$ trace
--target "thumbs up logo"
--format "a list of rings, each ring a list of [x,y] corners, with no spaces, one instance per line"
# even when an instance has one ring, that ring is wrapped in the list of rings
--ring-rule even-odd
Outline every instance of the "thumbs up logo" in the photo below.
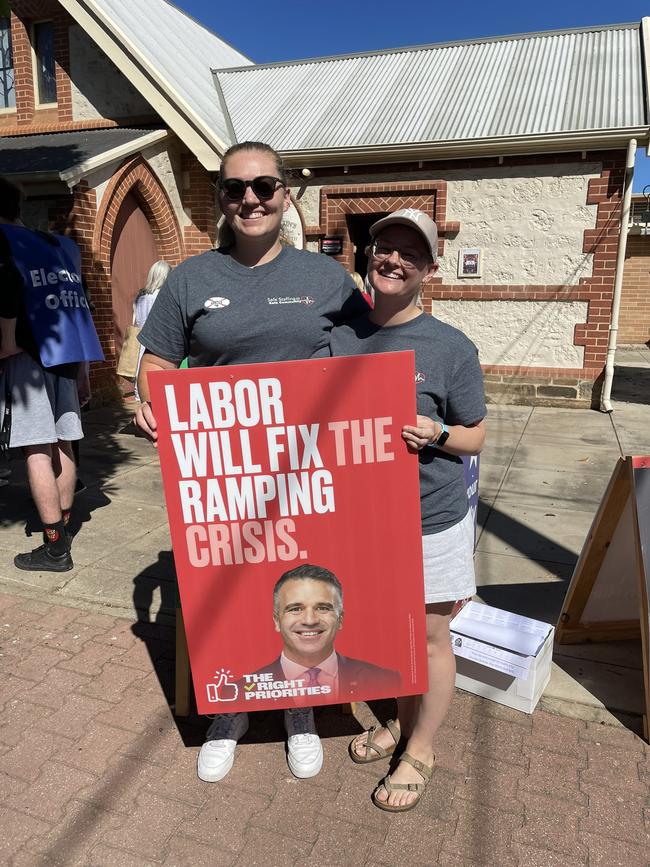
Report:
[[[222,668],[215,673],[215,677],[216,683],[208,683],[206,686],[208,701],[212,703],[237,701],[238,693],[238,685],[230,680],[231,672],[227,671]]]

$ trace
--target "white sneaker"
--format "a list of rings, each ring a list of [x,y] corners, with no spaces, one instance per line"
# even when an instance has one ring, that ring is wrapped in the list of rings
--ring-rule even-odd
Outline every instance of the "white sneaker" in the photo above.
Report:
[[[207,740],[202,746],[197,760],[197,773],[199,778],[206,782],[216,782],[224,778],[229,772],[233,766],[237,741],[232,739]]]
[[[323,750],[319,736],[315,734],[304,733],[288,736],[288,766],[295,777],[302,779],[310,778],[318,774],[323,764]]]

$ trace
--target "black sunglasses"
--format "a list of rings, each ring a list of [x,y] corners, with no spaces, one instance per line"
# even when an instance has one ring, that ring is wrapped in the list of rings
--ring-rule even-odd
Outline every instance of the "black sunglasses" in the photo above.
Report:
[[[265,201],[271,199],[279,187],[284,187],[285,185],[281,179],[271,176],[259,176],[251,180],[245,180],[237,178],[228,178],[220,181],[220,187],[226,199],[233,202],[243,200],[247,188],[250,187],[257,198],[261,201]]]

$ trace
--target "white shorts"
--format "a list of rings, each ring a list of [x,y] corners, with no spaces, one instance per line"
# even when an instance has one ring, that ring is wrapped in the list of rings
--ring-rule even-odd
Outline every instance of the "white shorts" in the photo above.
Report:
[[[474,565],[474,547],[475,531],[472,513],[468,510],[467,515],[457,524],[436,534],[429,534],[422,537],[425,597],[425,603],[435,603],[462,600],[473,596],[476,592]]]

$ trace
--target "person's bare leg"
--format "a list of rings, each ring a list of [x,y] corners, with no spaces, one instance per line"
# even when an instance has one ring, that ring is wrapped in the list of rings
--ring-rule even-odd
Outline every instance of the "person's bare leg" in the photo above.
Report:
[[[415,700],[415,714],[410,733],[404,720],[401,729],[407,737],[406,752],[426,765],[431,767],[434,757],[433,740],[448,711],[454,692],[456,666],[449,633],[449,625],[454,602],[426,605],[426,623],[427,635],[429,688],[427,693],[420,697],[410,697],[411,705],[405,702],[404,707],[409,713]],[[422,776],[409,764],[401,762],[391,777],[391,782],[405,784],[423,782]],[[394,806],[403,806],[415,799],[416,793],[400,790],[389,793],[381,786],[376,795],[378,800],[387,801]]]
[[[52,447],[53,454],[52,463],[59,495],[60,507],[62,511],[71,509],[73,503],[76,478],[76,466],[71,442],[59,440],[57,444]]]
[[[33,499],[43,525],[53,524],[61,520],[62,516],[60,495],[53,463],[53,453],[56,449],[56,445],[45,444],[25,447],[28,480]]]
[[[400,732],[408,738],[414,727],[420,702],[420,696],[406,696],[397,698],[397,715],[394,721]],[[389,730],[382,726],[374,734],[373,741],[386,750],[394,746],[394,740]],[[365,731],[353,741],[353,751],[362,758],[369,752],[371,757],[378,755],[372,748],[368,751],[366,746],[367,734]]]
[[[409,743],[414,735],[416,747],[420,738],[421,719],[429,714],[429,705],[433,705],[433,712],[431,740],[446,715],[453,695],[456,676],[456,664],[449,636],[449,625],[453,602],[426,605],[427,617],[427,642],[429,677],[429,691],[425,696],[413,695],[400,696],[397,700],[397,726]],[[375,733],[374,741],[386,750],[392,747],[394,742],[391,734],[387,729],[382,727]],[[366,752],[365,744],[366,736],[365,732],[355,740],[353,750],[360,756],[365,756]],[[411,782],[420,782],[421,778],[418,774],[418,779]],[[375,755],[370,749],[370,756]]]
[[[397,699],[398,716],[398,720],[400,731],[405,738],[409,738],[416,724],[420,706],[421,696],[404,696]]]

